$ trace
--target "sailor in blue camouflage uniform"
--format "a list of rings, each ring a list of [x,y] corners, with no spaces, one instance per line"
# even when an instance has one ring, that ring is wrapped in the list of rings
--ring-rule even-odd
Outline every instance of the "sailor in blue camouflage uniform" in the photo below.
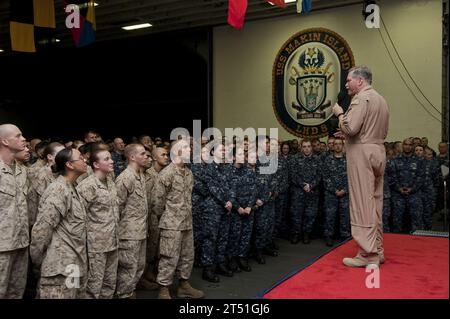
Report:
[[[432,215],[436,207],[437,195],[437,190],[439,186],[442,182],[442,176],[440,167],[438,161],[434,158],[432,149],[426,147],[424,151],[424,183],[422,189],[423,215],[423,224],[425,230],[432,230]]]
[[[291,229],[290,230],[290,240],[292,244],[296,244],[300,241],[301,223],[301,217],[298,212],[300,211],[300,207],[302,200],[303,192],[302,187],[297,187],[293,182],[293,176],[300,167],[303,156],[303,152],[298,152],[291,155],[288,159],[288,163],[289,185],[290,198],[288,210],[288,218],[290,222]],[[294,225],[298,225],[296,230],[294,229]]]
[[[214,150],[214,161],[206,166],[205,178],[209,189],[209,194],[203,206],[203,221],[202,225],[203,229],[202,235],[203,241],[201,252],[200,262],[204,268],[202,276],[203,279],[212,282],[220,282],[219,277],[215,273],[231,277],[233,274],[228,268],[226,264],[226,252],[230,219],[230,215],[234,200],[234,191],[230,180],[230,165],[224,164],[225,150],[223,144],[218,144]]]
[[[299,210],[293,211],[292,221],[293,235],[298,237],[301,231],[303,231],[303,244],[310,244],[310,235],[312,231],[315,220],[317,216],[319,196],[318,187],[320,180],[320,174],[321,164],[320,160],[317,156],[312,154],[311,141],[304,139],[301,145],[303,155],[293,168],[291,177],[291,181],[298,191],[294,199]],[[291,241],[296,244],[299,240],[294,237]]]
[[[264,190],[260,198],[263,202],[263,206],[259,208],[255,215],[255,258],[258,263],[263,263],[262,253],[271,256],[276,256],[279,254],[272,247],[273,232],[275,223],[275,200],[278,194],[278,183],[276,171],[278,163],[277,161],[278,155],[274,153],[271,153],[270,149],[275,150],[275,145],[271,149],[270,145],[270,141],[268,137],[260,137],[259,150],[262,155],[258,156],[257,169],[257,182]],[[266,170],[270,169],[270,165],[273,165],[273,172],[265,172],[262,170]],[[274,143],[278,148],[278,142]]]
[[[329,136],[327,140],[327,153],[328,155],[332,155],[334,152],[334,145],[335,137],[333,136]]]
[[[444,196],[444,179],[441,175],[441,180],[438,186],[437,191],[437,196],[436,207],[435,211],[439,212],[440,216],[440,221],[443,221],[444,214],[444,204],[447,200],[448,203],[449,195],[448,185],[449,179],[449,173],[445,180],[447,183],[446,193]],[[441,141],[438,145],[438,154],[436,155],[436,159],[438,162],[440,170],[443,165],[449,168],[449,161],[448,142]]]
[[[235,149],[235,162],[232,167],[232,181],[235,192],[235,200],[238,208],[232,208],[230,231],[230,235],[227,248],[229,260],[229,267],[231,271],[236,272],[240,270],[247,271],[252,271],[248,263],[248,259],[250,248],[250,244],[254,220],[254,206],[256,205],[257,195],[256,173],[245,163],[245,158],[244,149],[239,147]]]
[[[318,196],[319,196],[318,203],[318,208],[314,226],[312,232],[320,236],[324,233],[325,219],[326,219],[325,214],[325,191],[324,184],[322,178],[320,178],[319,184],[317,188]],[[327,157],[334,153],[327,150],[323,151],[321,148],[314,147],[314,143],[312,141],[313,149],[313,154],[317,157],[319,161],[319,165],[323,165]],[[318,145],[321,145],[320,140]],[[317,146],[317,141],[316,144]]]
[[[383,195],[383,210],[382,214],[383,226],[383,232],[391,232],[392,216],[392,200],[391,189],[393,188],[395,181],[395,168],[393,160],[386,159],[386,166],[384,174]]]
[[[341,239],[347,239],[350,235],[350,222],[349,209],[348,182],[346,168],[347,163],[345,155],[343,153],[343,139],[334,139],[334,153],[325,158],[322,167],[322,176],[325,194],[324,201],[325,220],[324,229],[324,233],[327,246],[333,246],[333,239],[335,227],[336,216],[339,215],[340,235]]]
[[[401,232],[403,229],[403,217],[407,208],[411,217],[411,228],[409,230],[413,232],[423,227],[422,218],[423,220],[423,208],[420,191],[424,181],[424,174],[423,159],[416,156],[413,152],[413,143],[411,139],[405,139],[403,142],[403,153],[394,159],[395,177],[395,181],[392,194],[393,212],[393,232]]]
[[[125,170],[128,164],[127,160],[124,155],[125,144],[122,138],[118,137],[114,139],[113,144],[114,149],[111,153],[111,156],[114,163],[114,176],[117,177]]]
[[[311,139],[312,151],[313,155],[315,155],[319,157],[322,157],[324,152],[323,153],[321,149],[320,140],[317,138],[313,138]]]
[[[283,143],[281,147],[285,149],[285,154],[281,153],[278,158],[278,166],[277,175],[279,191],[278,196],[275,200],[275,226],[273,234],[273,238],[285,236],[289,233],[289,220],[288,207],[290,191],[289,170],[289,162],[290,158],[288,144]],[[273,240],[272,249],[278,249]]]
[[[195,265],[198,266],[200,265],[201,248],[203,244],[203,232],[202,234],[204,204],[209,193],[206,176],[207,162],[210,155],[206,148],[202,148],[201,155],[201,163],[194,163],[189,166],[193,174],[194,179],[194,183],[192,195],[192,209],[193,221],[194,243],[194,247]]]

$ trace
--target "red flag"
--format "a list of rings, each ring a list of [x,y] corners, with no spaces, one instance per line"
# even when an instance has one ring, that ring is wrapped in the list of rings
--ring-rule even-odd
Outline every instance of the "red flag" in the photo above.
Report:
[[[266,2],[269,2],[279,7],[284,9],[285,7],[286,9],[286,4],[284,0],[266,0]]]
[[[95,6],[94,0],[62,0],[65,8],[69,5],[73,5],[77,7],[79,14],[78,13],[79,23],[78,27],[71,27],[72,34],[76,47],[81,47],[89,44],[95,41],[95,34],[96,26],[94,6]],[[71,9],[73,10],[66,11],[68,17],[74,14],[75,9]],[[73,19],[77,18],[76,14]]]
[[[237,29],[241,29],[243,26],[246,12],[247,8],[248,0],[229,0],[228,11],[228,23],[232,26]],[[284,0],[280,0],[283,1],[284,3]]]

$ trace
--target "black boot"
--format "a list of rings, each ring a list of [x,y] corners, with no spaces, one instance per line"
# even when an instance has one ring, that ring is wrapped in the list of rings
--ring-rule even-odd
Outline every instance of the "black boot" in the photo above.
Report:
[[[240,272],[240,269],[237,262],[237,257],[232,257],[229,262],[228,267],[232,272]]]
[[[278,256],[278,252],[268,247],[267,247],[263,249],[263,253],[266,255],[275,257]]]
[[[214,274],[214,270],[212,266],[208,266],[203,268],[202,279],[210,282],[217,283],[220,281],[220,280],[218,276]]]
[[[195,258],[193,267],[196,268],[201,268],[202,266],[200,262],[200,260],[196,259]]]
[[[303,237],[303,243],[306,244],[310,244],[310,241],[309,234],[305,233]]]
[[[243,257],[239,257],[237,260],[237,263],[240,269],[246,272],[250,272],[251,270],[251,268],[249,264],[248,263],[248,259]]]
[[[278,235],[278,239],[279,238],[286,240],[290,240],[290,238],[288,232],[282,232]]]
[[[255,259],[258,263],[259,264],[265,264],[266,262],[265,263],[265,259],[264,257],[260,251],[256,251],[258,252],[255,252]]]
[[[275,240],[272,240],[270,247],[272,249],[277,251],[279,250],[279,246],[276,244]]]
[[[226,267],[225,263],[220,263],[222,264],[218,264],[216,268],[216,274],[222,275],[228,277],[233,277],[233,272]]]
[[[293,234],[295,235],[292,235],[290,242],[291,240],[291,244],[298,244],[300,240],[300,238],[298,234]]]
[[[332,238],[330,237],[326,237],[325,241],[326,245],[326,246],[331,247],[332,247],[334,243],[333,242]]]

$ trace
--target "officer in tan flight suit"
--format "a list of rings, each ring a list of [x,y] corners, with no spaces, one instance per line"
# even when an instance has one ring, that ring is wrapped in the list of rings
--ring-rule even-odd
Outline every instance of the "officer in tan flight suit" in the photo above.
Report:
[[[343,262],[346,266],[355,267],[364,267],[370,264],[378,265],[384,262],[382,219],[383,197],[383,179],[386,162],[384,143],[388,131],[389,117],[389,108],[384,98],[371,87],[372,79],[372,73],[366,66],[353,67],[348,73],[346,87],[352,99],[348,110],[344,113],[342,108],[337,104],[333,107],[333,112],[339,119],[340,134],[344,135],[347,141],[346,148],[348,181],[350,198],[350,218],[352,235],[359,247],[358,254],[353,258],[344,258]]]

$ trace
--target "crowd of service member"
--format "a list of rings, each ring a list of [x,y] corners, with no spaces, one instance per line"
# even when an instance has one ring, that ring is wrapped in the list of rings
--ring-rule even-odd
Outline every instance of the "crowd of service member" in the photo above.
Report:
[[[202,298],[205,293],[189,285],[192,266],[203,267],[202,279],[212,282],[220,282],[220,276],[232,277],[234,273],[252,271],[250,259],[264,265],[266,256],[277,257],[279,249],[276,238],[285,238],[293,244],[309,244],[312,238],[324,238],[328,247],[351,236],[344,139],[329,137],[325,143],[315,139],[281,141],[264,136],[257,144],[251,141],[224,141],[211,150],[206,146],[209,141],[201,140],[201,163],[190,163],[195,141],[182,139],[171,142],[145,135],[133,139],[126,145],[121,137],[106,142],[94,131],[87,132],[82,140],[69,141],[25,140],[16,126],[7,124],[0,127],[0,298],[22,298],[26,287],[28,296],[42,298],[134,298],[136,289],[159,289],[159,298],[171,298],[170,288],[176,275],[180,281],[175,295],[182,298]],[[442,165],[448,166],[448,144],[443,142],[438,145],[438,153],[431,149],[426,138],[406,138],[403,142],[385,143],[387,160],[384,182],[383,228],[387,232],[406,232],[432,228],[433,213],[441,209],[440,204],[444,202]],[[270,164],[259,160],[262,155],[270,159],[277,159],[277,171],[272,174],[261,174],[260,169]]]

